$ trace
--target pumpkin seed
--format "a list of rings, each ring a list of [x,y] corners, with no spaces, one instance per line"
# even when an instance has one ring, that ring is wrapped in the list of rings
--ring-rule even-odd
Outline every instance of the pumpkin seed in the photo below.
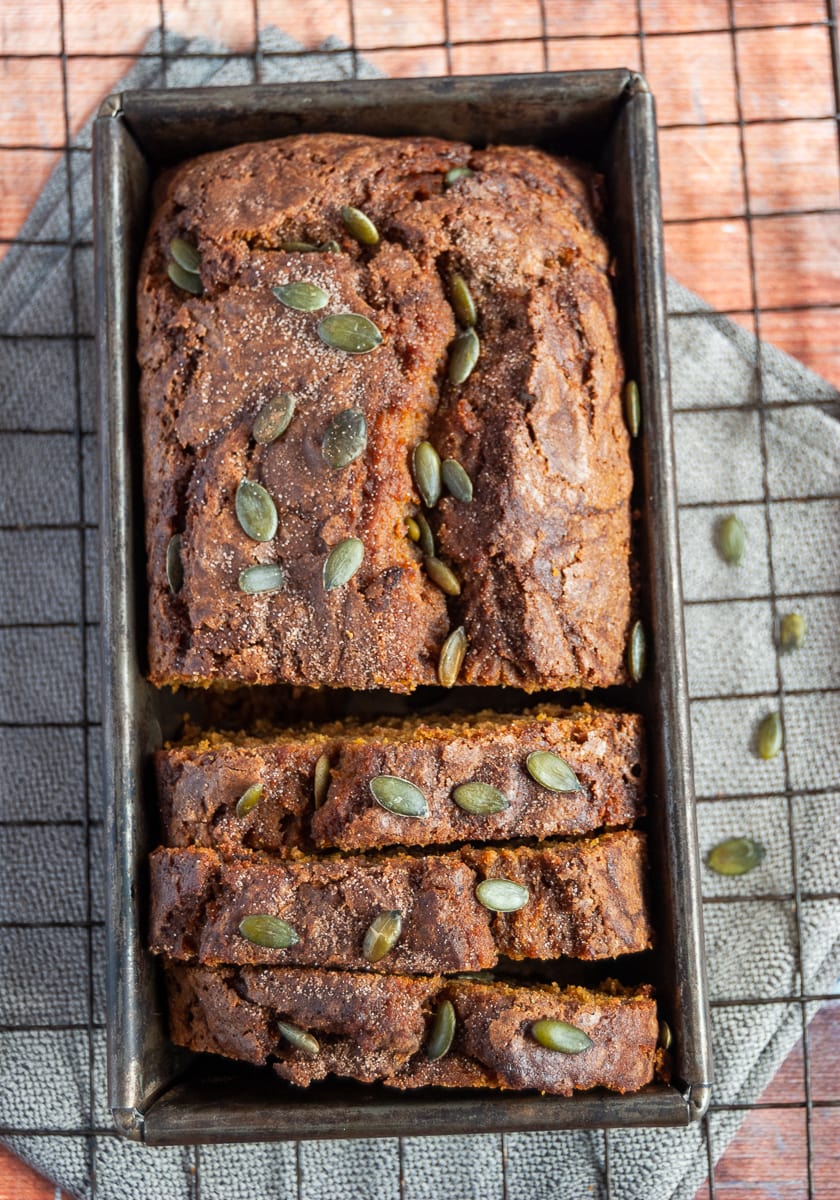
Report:
[[[627,666],[631,679],[635,682],[639,682],[644,676],[646,664],[646,639],[644,627],[641,621],[636,621],[632,628],[627,649]]]
[[[464,627],[460,626],[447,637],[441,649],[438,665],[438,678],[441,685],[448,688],[454,685],[462,667],[467,647],[467,640]]]
[[[364,414],[358,408],[348,408],[335,415],[330,422],[322,442],[322,455],[329,465],[336,469],[345,467],[357,459],[365,450],[367,443],[367,426]]]
[[[475,324],[477,315],[475,305],[468,284],[461,274],[456,273],[450,279],[450,293],[453,310],[458,321],[463,326],[470,327]]]
[[[328,303],[329,297],[327,292],[317,285],[304,281],[296,281],[273,287],[271,291],[278,300],[287,307],[299,311],[309,312],[316,311],[322,308]]]
[[[480,343],[478,337],[473,328],[469,328],[457,336],[452,344],[448,372],[449,381],[454,385],[461,385],[466,381],[472,372],[478,360],[480,353]]]
[[[313,252],[317,252],[318,246],[314,244],[302,241],[296,241],[292,240],[282,242],[280,248],[285,252],[308,253]]]
[[[805,617],[798,611],[785,615],[780,624],[780,645],[783,650],[799,649],[803,645],[807,628]]]
[[[669,1050],[673,1042],[673,1037],[671,1029],[668,1023],[664,1020],[659,1022],[658,1039],[660,1045],[665,1051]]]
[[[472,177],[475,173],[472,169],[466,166],[457,166],[449,169],[445,174],[443,182],[445,188],[449,188],[456,182],[462,178]]]
[[[528,772],[537,783],[553,792],[566,793],[583,790],[576,774],[566,760],[551,751],[535,751],[527,756],[526,765]]]
[[[706,861],[709,868],[719,874],[726,875],[742,875],[760,865],[765,856],[766,851],[762,844],[746,837],[734,837],[725,840],[717,845],[709,852]]]
[[[490,815],[503,811],[509,807],[509,801],[503,793],[489,784],[477,781],[472,781],[457,786],[453,791],[452,796],[454,801],[459,808],[468,813],[481,816]]]
[[[432,1025],[426,1049],[428,1061],[436,1061],[446,1055],[451,1047],[456,1028],[456,1019],[454,1007],[451,1001],[445,999],[438,1007]]]
[[[254,540],[260,542],[270,541],[276,534],[278,522],[277,512],[273,501],[266,489],[254,481],[243,479],[238,486],[235,501],[236,514],[243,531]]]
[[[166,574],[171,593],[177,594],[183,585],[183,566],[181,553],[182,541],[182,535],[177,533],[170,538],[167,548],[166,557]]]
[[[317,1056],[320,1052],[320,1045],[317,1039],[311,1034],[293,1024],[277,1020],[276,1024],[279,1032],[292,1047],[310,1056]]]
[[[337,241],[330,239],[317,247],[321,252],[328,253],[341,253],[341,247]]]
[[[420,541],[421,531],[418,522],[412,517],[407,517],[405,520],[407,534],[410,540],[416,543]]]
[[[773,712],[764,717],[759,727],[757,744],[760,757],[766,760],[776,757],[782,749],[783,743],[783,733],[781,719],[778,712]]]
[[[422,441],[414,449],[412,462],[413,474],[416,485],[426,506],[430,508],[434,507],[440,497],[441,491],[441,462],[436,450],[428,441]]]
[[[745,550],[746,534],[744,526],[737,516],[730,514],[720,522],[718,529],[718,546],[721,554],[725,561],[732,565],[740,565]]]
[[[423,514],[418,512],[415,518],[416,522],[420,529],[419,546],[425,556],[434,557],[436,552],[434,538],[430,525]]]
[[[473,484],[465,469],[456,459],[448,458],[441,463],[441,470],[442,480],[447,489],[454,498],[465,503],[470,503],[473,498]]]
[[[316,809],[322,807],[327,797],[330,779],[330,759],[326,753],[319,756],[316,762],[314,770],[314,804]]]
[[[395,910],[387,910],[380,913],[372,922],[365,934],[362,950],[364,958],[371,963],[379,962],[383,958],[392,950],[400,936],[402,928],[402,917],[400,912]]]
[[[201,263],[201,255],[193,245],[180,237],[174,237],[170,243],[170,253],[175,263],[185,271],[192,274],[199,275]]]
[[[527,887],[505,878],[493,878],[484,880],[476,887],[475,892],[476,897],[481,904],[490,911],[503,912],[512,912],[520,910],[529,902],[529,892]]]
[[[184,270],[176,261],[170,261],[167,266],[167,273],[172,283],[182,290],[197,296],[203,295],[203,283],[197,274]]]
[[[424,556],[424,565],[429,577],[446,595],[457,596],[461,594],[461,585],[453,571],[437,557],[431,556]]]
[[[624,391],[624,406],[626,423],[631,436],[635,438],[639,433],[641,418],[641,409],[639,389],[637,383],[633,380],[627,380]]]
[[[241,571],[238,582],[240,590],[246,594],[253,595],[279,591],[284,587],[286,580],[286,574],[283,568],[278,564],[257,564]]]
[[[578,1028],[566,1022],[549,1019],[542,1019],[533,1023],[531,1027],[531,1034],[538,1043],[545,1048],[567,1054],[577,1054],[590,1048],[594,1044],[586,1033]]]
[[[247,788],[238,801],[235,809],[237,817],[243,817],[255,807],[263,797],[264,793],[264,785],[261,783],[256,783]]]
[[[280,393],[267,401],[261,408],[255,418],[252,429],[252,435],[257,444],[269,444],[278,438],[288,427],[294,414],[296,403],[296,397],[291,393]]]
[[[427,800],[421,789],[409,781],[399,777],[388,775],[378,775],[369,782],[370,790],[376,801],[386,810],[396,815],[420,818],[428,818],[429,812]]]
[[[329,592],[347,583],[355,574],[361,565],[364,555],[364,545],[358,538],[346,538],[335,545],[331,551],[324,565],[323,572],[323,583],[325,591]]]
[[[255,944],[269,949],[284,949],[296,944],[300,941],[299,935],[289,924],[280,918],[267,914],[251,914],[242,919],[239,925],[239,933],[245,938]]]
[[[351,206],[342,206],[341,211],[341,217],[347,232],[361,244],[371,246],[376,245],[379,241],[379,233],[373,221],[360,210]]]
[[[332,348],[355,354],[367,353],[376,349],[383,342],[383,337],[377,326],[365,316],[349,312],[343,312],[325,317],[319,323],[317,329],[318,335],[324,343]]]

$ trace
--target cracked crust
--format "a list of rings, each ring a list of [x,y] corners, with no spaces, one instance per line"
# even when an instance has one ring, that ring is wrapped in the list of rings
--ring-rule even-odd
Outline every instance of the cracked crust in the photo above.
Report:
[[[608,979],[598,991],[553,985],[515,986],[418,977],[383,976],[288,968],[215,969],[167,964],[171,1037],[181,1046],[260,1064],[272,1062],[279,1076],[303,1087],[330,1074],[406,1089],[426,1086],[528,1089],[562,1095],[599,1086],[623,1093],[640,1089],[655,1077],[667,1078],[667,1065],[657,1048],[657,1009],[650,987],[626,989]],[[573,1056],[544,1049],[530,1035],[530,1026],[539,1019],[563,1020],[585,1031],[594,1045]],[[452,1002],[456,1017],[455,1035],[448,1055],[431,1063],[425,1051],[435,1011],[444,1000]],[[276,1021],[290,1022],[317,1036],[320,1049],[316,1057],[291,1047],[277,1032]]]
[[[619,403],[622,375],[605,244],[597,231],[599,179],[589,169],[529,148],[497,147],[482,151],[433,139],[383,140],[329,133],[243,146],[193,160],[160,181],[158,206],[142,259],[138,298],[150,616],[150,672],[153,683],[280,682],[407,691],[435,680],[438,651],[451,628],[464,624],[469,645],[459,683],[515,685],[526,689],[606,686],[625,680],[623,653],[630,620],[628,445]],[[463,582],[462,597],[448,600],[427,578],[403,521],[420,503],[409,470],[412,447],[424,437],[465,466],[476,486],[472,505],[444,498],[430,516],[440,552]],[[384,334],[384,345],[369,355],[351,356],[325,347],[314,332],[319,316],[283,308],[269,288],[294,278],[318,283],[331,297],[325,313],[349,309],[372,318]],[[456,269],[467,278],[478,308],[482,356],[467,384],[454,390],[445,380],[448,348],[457,330],[444,285]],[[279,509],[279,532],[271,543],[255,544],[240,530],[232,509],[236,486],[244,475],[264,483]],[[320,442],[331,416],[350,405],[364,410],[370,433],[366,455],[341,471],[327,467]],[[297,414],[283,437],[269,446],[254,446],[249,433],[257,409],[278,390],[298,396]],[[348,535],[365,542],[365,562],[349,584],[325,595],[320,574],[329,548]],[[179,292],[166,277],[169,242],[178,234],[198,244],[204,297]],[[244,596],[237,577],[249,564],[283,562],[289,578],[285,591],[269,596]],[[347,203],[370,214],[383,238],[373,252],[344,235],[339,209]],[[166,549],[174,532],[182,532],[183,589],[173,598],[166,582]],[[278,246],[287,239],[323,242],[337,237],[342,253],[285,253]],[[469,162],[476,175],[443,190],[446,169]]]
[[[150,950],[176,960],[195,960],[204,965],[257,963],[371,969],[362,954],[362,941],[371,921],[384,910],[402,913],[402,933],[393,950],[375,965],[375,971],[407,974],[479,970],[495,966],[500,953],[511,958],[548,959],[566,955],[586,960],[610,958],[650,948],[652,935],[645,889],[646,847],[644,834],[622,830],[595,839],[498,850],[466,848],[446,854],[417,857],[406,855],[280,860],[254,854],[229,860],[208,849],[157,849],[151,856]],[[248,914],[269,914],[286,920],[300,936],[297,944],[281,950],[259,947],[238,934],[239,923]],[[491,913],[476,900],[475,888],[484,878],[510,878],[529,887],[529,903],[517,913]]]

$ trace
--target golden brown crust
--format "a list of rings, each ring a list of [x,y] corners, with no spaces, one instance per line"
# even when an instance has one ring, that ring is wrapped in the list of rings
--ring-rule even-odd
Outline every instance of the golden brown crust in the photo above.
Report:
[[[171,958],[213,965],[259,963],[372,969],[361,953],[365,931],[382,911],[398,911],[402,916],[402,934],[393,949],[372,968],[389,973],[429,973],[477,970],[494,966],[500,953],[513,958],[552,958],[567,955],[583,959],[607,958],[648,949],[652,935],[644,889],[645,837],[634,831],[619,831],[595,839],[506,850],[465,848],[448,854],[414,857],[406,855],[284,860],[254,855],[226,861],[210,849],[157,849],[151,856],[150,949]],[[501,877],[527,884],[529,903],[517,913],[505,915],[489,911],[476,899],[475,888],[484,879]],[[253,913],[283,918],[299,934],[299,942],[285,949],[265,949],[239,934],[240,921]]]
[[[644,813],[643,726],[640,716],[585,707],[570,711],[549,704],[524,715],[482,713],[475,717],[407,718],[391,723],[280,731],[263,739],[205,740],[196,745],[171,747],[156,754],[158,788],[167,846],[211,846],[230,854],[249,848],[281,855],[307,847],[368,850],[390,845],[409,846],[589,834],[600,828],[630,825]],[[408,818],[389,813],[372,798],[369,781],[383,773],[411,780],[424,792],[430,809],[428,818]],[[525,766],[527,755],[536,750],[550,750],[565,758],[582,784],[579,791],[555,794],[534,782]],[[481,817],[462,811],[451,798],[455,786],[477,779],[503,791],[511,806],[499,813]],[[331,767],[329,788],[322,807],[314,809],[315,763],[326,753]],[[265,788],[259,803],[244,816],[236,816],[237,801],[255,783]]]
[[[150,610],[150,668],[154,683],[285,682],[407,691],[435,680],[437,657],[449,629],[465,624],[469,646],[459,683],[516,685],[527,689],[606,686],[624,680],[623,652],[631,612],[628,562],[630,467],[620,405],[622,375],[605,245],[597,230],[598,180],[589,169],[528,148],[499,147],[473,152],[465,145],[424,138],[389,140],[328,133],[238,147],[186,163],[166,180],[142,259],[138,297]],[[448,601],[425,575],[417,548],[404,537],[404,519],[420,502],[410,472],[410,451],[427,436],[444,456],[458,457],[475,482],[472,505],[444,498],[430,516],[440,551],[463,581],[462,597]],[[324,287],[330,298],[326,313],[349,309],[374,319],[386,339],[376,352],[355,357],[323,346],[314,330],[320,316],[284,308],[269,291],[277,283],[304,279]],[[482,354],[470,380],[456,389],[445,381],[449,350],[456,328],[446,289],[455,270],[465,274],[477,305]],[[348,406],[364,410],[369,432],[366,455],[341,471],[327,466],[320,449],[329,419]],[[280,529],[271,543],[255,544],[239,528],[232,503],[244,476],[262,481],[277,505]],[[285,434],[270,446],[255,446],[249,435],[255,414],[269,396],[283,390],[298,395],[297,413]],[[199,246],[204,295],[197,298],[175,288],[166,273],[172,236],[183,236]],[[331,546],[348,535],[364,541],[364,563],[352,581],[327,595],[321,569]],[[236,582],[245,566],[282,561],[289,577],[285,590],[269,596],[244,596]],[[340,206],[358,205],[376,221],[382,240],[371,252],[343,233]],[[184,587],[173,597],[166,582],[166,547],[175,532],[183,533]],[[287,239],[321,243],[337,237],[341,253],[286,253],[278,247]],[[450,165],[469,161],[476,174],[447,190],[442,179]]]
[[[563,1095],[598,1086],[621,1092],[638,1090],[653,1079],[656,1061],[657,1019],[651,988],[623,989],[610,982],[603,991],[553,985],[510,986],[499,982],[486,984],[429,977],[384,976],[289,968],[210,968],[167,964],[171,1037],[177,1044],[261,1064],[272,1061],[279,1076],[303,1087],[332,1073],[403,1089],[427,1086],[532,1089]],[[545,1049],[531,1036],[531,1025],[538,1019],[562,1020],[586,1032],[594,1045],[573,1056]],[[455,1035],[448,1055],[431,1063],[426,1048],[435,1011],[444,1000],[452,1002],[456,1017]],[[277,1032],[277,1019],[296,1025],[316,1037],[320,1048],[316,1056],[291,1047]]]

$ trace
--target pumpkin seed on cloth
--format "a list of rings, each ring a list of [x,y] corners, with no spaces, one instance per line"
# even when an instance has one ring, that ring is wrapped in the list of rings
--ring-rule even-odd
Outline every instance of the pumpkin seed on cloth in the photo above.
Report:
[[[473,498],[473,484],[467,472],[457,460],[449,458],[442,462],[441,467],[442,482],[447,489],[454,498],[465,503],[471,503]]]
[[[780,714],[776,712],[772,712],[763,719],[759,727],[757,741],[758,753],[762,759],[769,760],[777,756],[783,747],[783,732]]]
[[[450,1049],[454,1038],[456,1027],[456,1017],[454,1007],[451,1001],[445,999],[438,1007],[433,1021],[426,1049],[428,1061],[436,1061],[446,1055]]]
[[[454,686],[462,667],[467,648],[467,639],[464,627],[460,626],[447,637],[441,649],[438,665],[438,678],[441,685],[448,688]]]
[[[362,950],[363,956],[369,963],[376,963],[385,957],[395,946],[402,932],[402,916],[400,912],[395,910],[385,910],[374,919],[365,934]]]
[[[439,559],[433,556],[424,556],[424,566],[429,577],[445,594],[458,597],[461,593],[461,585],[453,571]]]
[[[643,623],[639,620],[634,623],[628,643],[626,658],[628,671],[632,680],[637,683],[643,678],[646,666],[646,637]]]
[[[243,570],[239,576],[239,587],[242,592],[251,595],[264,594],[282,590],[286,582],[286,574],[282,566],[276,564],[256,564]]]
[[[272,287],[271,291],[278,300],[287,307],[297,311],[308,312],[316,311],[324,307],[328,303],[329,297],[326,291],[318,285],[305,281],[295,281]]]
[[[293,1048],[297,1049],[310,1056],[317,1056],[320,1052],[320,1045],[317,1039],[313,1035],[293,1024],[277,1020],[276,1025],[279,1032],[283,1037]]]
[[[804,643],[807,627],[804,615],[798,612],[792,612],[784,616],[780,624],[779,641],[781,649],[787,651],[801,648]]]
[[[641,406],[639,389],[637,383],[633,380],[627,380],[624,391],[624,402],[625,418],[628,429],[633,438],[638,436],[641,420]]]
[[[383,341],[382,334],[374,322],[362,315],[350,312],[343,312],[324,317],[317,326],[318,335],[324,343],[332,348],[353,354],[363,354],[375,350]]]
[[[296,403],[296,397],[291,393],[279,393],[264,404],[256,415],[252,428],[252,435],[257,444],[270,444],[283,434],[288,427],[294,414]]]
[[[396,815],[420,818],[426,818],[429,814],[428,802],[422,790],[411,782],[400,777],[383,774],[375,777],[371,780],[369,786],[374,799],[386,810]]]
[[[366,419],[362,411],[356,408],[349,408],[339,412],[332,418],[322,441],[322,453],[325,460],[331,467],[338,469],[345,467],[357,459],[367,447],[367,426]]]
[[[170,253],[175,263],[183,270],[191,274],[199,275],[201,263],[201,256],[196,247],[182,238],[176,236],[170,243]]]
[[[498,912],[512,912],[520,910],[529,902],[529,892],[527,887],[505,878],[493,878],[482,881],[475,889],[476,898],[488,910]]]
[[[361,244],[369,246],[376,245],[379,241],[379,233],[374,223],[367,215],[357,208],[350,206],[343,206],[341,210],[342,220],[347,231],[353,238]]]
[[[736,515],[730,514],[721,521],[718,527],[717,534],[718,548],[723,558],[728,564],[737,566],[741,563],[745,551],[746,539],[746,531],[743,524]]]
[[[177,533],[172,535],[167,547],[166,560],[166,576],[172,594],[176,595],[182,589],[184,576],[181,550],[182,546],[182,535]]]
[[[425,505],[429,508],[433,508],[440,497],[442,476],[441,471],[441,461],[434,447],[427,441],[422,441],[415,447],[412,458],[412,469],[415,482]]]
[[[461,274],[455,272],[450,279],[450,294],[453,310],[459,323],[466,327],[474,326],[477,316],[475,304],[467,282]]]
[[[316,809],[321,808],[326,800],[329,786],[331,766],[329,756],[324,752],[316,762],[314,772],[314,804]]]
[[[242,795],[239,799],[236,806],[236,816],[243,817],[255,807],[263,797],[264,793],[264,785],[261,783],[257,783],[250,786]]]
[[[762,862],[766,853],[764,845],[747,837],[732,837],[718,844],[709,852],[706,861],[709,868],[720,875],[742,875],[752,870]]]
[[[276,949],[284,949],[296,944],[300,941],[299,935],[289,924],[280,918],[267,914],[251,914],[242,919],[239,925],[239,933],[254,944],[265,948]]]
[[[260,542],[270,541],[276,534],[278,523],[277,513],[273,500],[264,487],[254,481],[243,479],[238,486],[235,501],[236,514],[243,531],[254,540]]]
[[[323,574],[323,583],[325,591],[329,592],[347,583],[356,573],[361,565],[364,555],[364,545],[359,539],[350,537],[342,540],[333,547],[324,565]]]
[[[510,806],[510,802],[502,792],[486,783],[478,781],[471,781],[455,787],[452,793],[452,797],[456,805],[464,811],[473,815],[491,815],[505,810]]]
[[[176,261],[170,261],[167,266],[167,274],[172,283],[180,289],[196,296],[202,296],[204,291],[202,281],[198,275],[183,268]]]
[[[474,329],[470,327],[455,338],[452,344],[449,361],[448,374],[450,383],[456,386],[463,384],[469,377],[477,364],[480,354],[480,342]]]
[[[533,779],[539,784],[549,790],[560,793],[569,793],[583,790],[577,775],[564,758],[550,751],[534,751],[526,758],[526,769]]]
[[[580,1053],[588,1049],[594,1044],[585,1032],[566,1022],[549,1019],[542,1019],[533,1023],[531,1027],[531,1034],[540,1045],[547,1049],[566,1054],[575,1054]]]

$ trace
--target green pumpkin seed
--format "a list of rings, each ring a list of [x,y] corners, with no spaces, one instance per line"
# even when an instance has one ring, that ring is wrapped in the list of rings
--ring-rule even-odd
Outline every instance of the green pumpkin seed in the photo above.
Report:
[[[438,665],[438,678],[441,685],[448,688],[454,685],[462,667],[467,648],[467,640],[464,627],[460,626],[447,637],[441,649]]]
[[[720,522],[718,529],[718,546],[721,554],[725,561],[732,565],[739,565],[742,560],[745,551],[746,533],[744,526],[737,516],[730,514]]]
[[[364,545],[358,538],[346,538],[333,547],[324,565],[323,572],[323,583],[325,591],[329,592],[347,583],[356,573],[361,565],[364,555]]]
[[[475,305],[470,290],[466,281],[462,275],[456,273],[450,279],[450,294],[454,313],[460,324],[469,328],[475,324],[477,316]]]
[[[443,484],[454,498],[465,503],[470,503],[473,498],[473,484],[465,469],[456,459],[448,458],[441,463],[441,472]]]
[[[412,463],[413,475],[417,487],[426,506],[430,508],[434,507],[440,497],[441,491],[441,462],[439,456],[433,446],[427,441],[422,441],[414,449]]]
[[[480,355],[480,343],[478,337],[473,328],[469,328],[455,338],[452,344],[449,362],[448,375],[450,383],[456,386],[463,384],[469,377],[475,367]]]
[[[421,789],[409,781],[399,777],[388,775],[378,775],[369,782],[370,790],[376,801],[385,809],[393,814],[417,818],[426,818],[429,814],[427,799]]]
[[[289,924],[280,918],[266,914],[251,914],[242,919],[239,925],[239,933],[245,938],[255,944],[269,949],[284,949],[296,944],[300,941],[299,935]]]
[[[662,1048],[666,1051],[670,1049],[673,1042],[673,1037],[671,1029],[668,1023],[664,1020],[659,1022],[658,1041]]]
[[[804,642],[807,627],[804,615],[798,612],[786,614],[781,622],[779,639],[781,648],[786,651],[801,648]]]
[[[450,187],[460,179],[465,178],[472,177],[475,173],[472,169],[466,166],[456,166],[448,170],[444,176],[444,187],[448,189]]]
[[[365,934],[362,950],[363,956],[370,963],[377,963],[392,950],[400,936],[402,928],[402,916],[400,912],[395,910],[386,910],[379,914],[372,922]]]
[[[320,1052],[320,1045],[317,1039],[311,1034],[293,1024],[277,1020],[276,1024],[279,1032],[283,1037],[293,1048],[297,1049],[310,1056],[317,1056]]]
[[[527,887],[505,878],[493,878],[485,880],[476,887],[475,892],[476,897],[481,904],[490,911],[501,912],[512,912],[520,910],[529,902],[529,892]]]
[[[278,438],[288,427],[294,414],[296,403],[296,397],[290,393],[280,393],[267,401],[261,408],[255,418],[252,429],[252,435],[257,444],[269,444]]]
[[[535,1021],[531,1027],[531,1034],[538,1043],[545,1048],[567,1054],[578,1054],[588,1049],[594,1044],[584,1031],[568,1023],[559,1020],[544,1019]]]
[[[624,391],[624,406],[626,423],[631,436],[635,438],[639,433],[641,418],[641,409],[639,389],[637,383],[633,380],[627,380]]]
[[[181,238],[175,236],[170,243],[170,253],[176,264],[188,273],[198,275],[200,270],[201,262],[201,255],[192,244]]]
[[[429,577],[446,595],[457,596],[461,595],[461,585],[453,571],[437,557],[431,556],[424,556],[424,566]]]
[[[418,512],[415,518],[417,524],[420,530],[419,546],[424,555],[430,557],[434,557],[436,552],[434,537],[430,526],[427,520],[423,514]]]
[[[298,311],[309,312],[316,311],[322,308],[328,303],[329,297],[327,292],[317,285],[304,281],[296,281],[273,287],[271,291],[278,300],[287,307]]]
[[[184,579],[182,557],[182,535],[177,533],[171,537],[167,547],[166,560],[166,576],[172,594],[177,594],[182,588]]]
[[[646,639],[644,627],[641,621],[636,621],[632,628],[627,649],[627,666],[631,679],[635,682],[639,682],[644,676],[646,665]]]
[[[374,350],[383,342],[383,337],[377,326],[365,316],[349,312],[343,312],[325,317],[320,322],[317,328],[318,335],[324,343],[332,348],[355,354],[363,354]]]
[[[456,1027],[456,1017],[454,1007],[451,1001],[445,999],[438,1007],[432,1025],[426,1049],[428,1060],[432,1062],[444,1057],[450,1049],[454,1038]]]
[[[244,593],[250,595],[262,594],[279,591],[285,586],[286,574],[283,568],[278,564],[257,564],[243,570],[240,574],[238,582],[240,590]]]
[[[197,296],[203,296],[203,283],[197,274],[185,270],[176,262],[172,261],[167,264],[167,273],[171,281],[180,289]]]
[[[746,837],[732,837],[718,844],[709,852],[706,861],[709,868],[720,875],[742,875],[752,870],[760,864],[765,856],[765,848],[758,842]]]
[[[502,792],[488,784],[476,780],[456,786],[452,794],[455,804],[464,811],[473,815],[492,815],[505,810],[510,806],[507,798]]]
[[[767,715],[762,721],[759,727],[757,744],[760,757],[766,760],[776,757],[782,749],[783,743],[783,733],[781,719],[778,712],[774,712]]]
[[[262,542],[270,541],[276,534],[278,522],[277,512],[271,496],[261,485],[251,480],[243,479],[240,483],[236,493],[235,504],[236,515],[244,532],[255,541]]]
[[[329,756],[325,752],[317,759],[314,770],[314,804],[316,809],[321,808],[326,800],[330,781],[330,772],[331,768]]]
[[[322,454],[327,463],[332,467],[337,469],[345,467],[357,459],[366,450],[367,440],[367,426],[364,414],[358,408],[348,408],[335,415],[329,425],[322,441]]]
[[[379,233],[374,223],[360,210],[351,206],[342,206],[341,211],[341,217],[347,232],[356,240],[363,245],[372,246],[379,242]]]
[[[337,241],[330,239],[320,245],[317,249],[325,253],[341,253],[341,247]]]
[[[569,793],[583,790],[576,774],[569,764],[561,756],[549,751],[535,751],[527,756],[526,765],[528,772],[537,783],[551,791],[559,793]]]
[[[236,816],[243,817],[257,805],[263,797],[264,793],[264,785],[261,783],[257,783],[250,786],[242,795],[239,799],[236,806]]]
[[[420,527],[417,521],[411,517],[407,517],[405,520],[407,534],[410,540],[415,543],[419,542],[421,534]]]
[[[319,248],[314,244],[302,241],[292,241],[283,241],[280,248],[285,252],[294,253],[306,253],[317,252]]]

